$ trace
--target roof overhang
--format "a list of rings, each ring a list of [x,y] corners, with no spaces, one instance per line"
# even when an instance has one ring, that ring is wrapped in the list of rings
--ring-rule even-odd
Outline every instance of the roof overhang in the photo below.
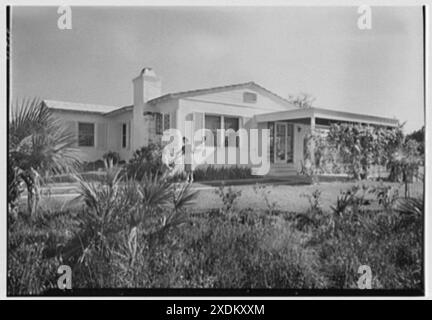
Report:
[[[397,127],[399,124],[399,120],[390,118],[368,115],[327,109],[311,107],[312,108],[306,108],[261,114],[255,116],[256,122],[264,122],[288,120],[292,120],[308,118],[317,118],[343,122],[354,122],[358,123],[392,127]]]

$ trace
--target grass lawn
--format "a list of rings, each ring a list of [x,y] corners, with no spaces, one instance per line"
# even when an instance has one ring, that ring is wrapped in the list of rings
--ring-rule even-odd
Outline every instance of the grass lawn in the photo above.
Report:
[[[268,199],[270,203],[275,203],[275,209],[292,212],[303,212],[309,208],[309,203],[308,198],[301,195],[310,195],[317,189],[321,191],[321,196],[320,198],[323,210],[330,210],[330,205],[334,205],[339,194],[355,185],[379,186],[379,182],[366,181],[364,182],[324,182],[314,185],[277,185],[265,184]],[[236,202],[236,209],[242,209],[250,208],[257,209],[268,209],[261,191],[255,192],[254,185],[242,185],[240,186],[232,186],[234,191],[241,191],[241,195]],[[193,184],[199,191],[199,196],[192,210],[195,211],[202,211],[208,209],[216,209],[222,207],[222,202],[219,196],[214,192],[217,188],[198,183]],[[43,209],[56,210],[80,206],[82,204],[75,199],[77,194],[51,197],[47,196],[40,203]],[[417,197],[423,195],[423,185],[420,181],[410,185],[411,196]],[[398,183],[385,183],[383,184],[397,186],[401,197],[404,193],[404,186]],[[375,197],[372,195],[368,195],[371,199]]]
[[[339,194],[355,185],[377,186],[381,183],[368,181],[366,182],[325,182],[314,185],[284,185],[268,186],[269,191],[268,198],[270,202],[276,203],[276,209],[285,211],[302,212],[309,208],[309,202],[307,197],[302,196],[302,194],[311,195],[313,191],[317,189],[321,191],[321,203],[324,210],[330,210],[330,205],[334,205]],[[233,190],[242,192],[236,205],[238,209],[250,208],[259,209],[267,209],[266,205],[261,192],[256,193],[252,185],[246,186],[232,186]],[[219,197],[215,194],[214,189],[201,191],[195,209],[199,211],[204,209],[221,207],[222,203]],[[421,196],[423,193],[423,183],[417,182],[410,185],[411,196]],[[404,193],[404,186],[397,183],[385,183],[385,185],[398,186],[401,197]],[[372,199],[374,195],[367,195]]]

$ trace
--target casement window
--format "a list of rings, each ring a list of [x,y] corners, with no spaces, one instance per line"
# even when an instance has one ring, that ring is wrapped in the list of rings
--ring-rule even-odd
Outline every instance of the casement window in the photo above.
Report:
[[[257,94],[252,92],[244,92],[243,95],[243,102],[248,103],[256,103],[257,101]]]
[[[94,147],[95,145],[95,124],[93,123],[85,123],[79,122],[78,125],[78,146],[85,147]]]
[[[225,129],[225,135],[223,138],[223,146],[228,147],[229,143],[229,134],[231,133],[226,131],[230,129],[237,133],[240,126],[240,122],[238,117],[231,117],[215,115],[205,115],[205,129],[209,130],[212,134],[213,138],[213,146],[216,147],[222,144],[218,140],[222,139],[218,135],[217,130]],[[211,140],[206,134],[206,145],[211,146],[212,144]],[[240,146],[239,145],[239,140],[237,135],[236,140],[236,147]]]
[[[168,130],[170,127],[170,114],[168,113],[156,113],[156,134],[161,135],[163,134],[163,131]]]
[[[127,125],[128,124],[124,123],[122,125],[122,148],[126,148],[127,146]]]

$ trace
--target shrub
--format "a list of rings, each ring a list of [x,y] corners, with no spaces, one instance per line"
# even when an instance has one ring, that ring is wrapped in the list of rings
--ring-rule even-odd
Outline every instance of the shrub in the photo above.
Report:
[[[422,163],[421,158],[419,155],[418,147],[418,143],[414,140],[406,140],[399,148],[395,150],[390,159],[387,166],[390,170],[390,175],[389,179],[393,181],[400,181],[404,183],[405,187],[405,197],[409,197],[409,183],[413,181],[413,178],[419,175],[419,167]]]
[[[332,173],[346,172],[356,179],[367,179],[371,165],[376,165],[380,166],[385,165],[390,161],[394,152],[399,148],[403,141],[403,134],[401,127],[390,129],[373,126],[367,126],[359,124],[351,124],[344,123],[340,124],[332,124],[328,132],[324,133],[318,131],[313,133],[307,138],[306,159],[311,159],[309,148],[313,141],[314,147],[314,153],[315,161],[311,167],[313,173],[327,172]]]
[[[309,245],[317,250],[319,257],[320,270],[328,280],[329,288],[357,288],[358,272],[359,265],[370,265],[372,272],[372,289],[421,289],[423,284],[422,267],[422,239],[421,228],[422,220],[420,212],[424,209],[416,202],[411,202],[405,207],[401,206],[400,211],[404,212],[408,211],[417,213],[408,215],[401,213],[397,210],[377,212],[358,205],[363,198],[361,193],[359,197],[352,191],[345,192],[340,204],[336,206],[335,214],[325,214],[322,223],[313,230]]]
[[[260,184],[256,183],[253,187],[253,190],[256,194],[261,196],[265,203],[267,208],[267,213],[271,215],[273,214],[276,209],[277,203],[273,201],[270,200],[270,196],[272,188],[272,186]]]
[[[230,186],[226,189],[224,184],[221,184],[215,191],[215,192],[221,199],[223,203],[222,212],[223,213],[231,213],[234,208],[235,203],[237,200],[241,195],[241,190],[235,191],[233,190],[232,186]]]
[[[194,172],[194,180],[197,181],[225,180],[242,179],[253,178],[252,171],[250,167],[240,166],[232,166],[216,167],[210,165],[204,168],[197,168]]]
[[[163,169],[162,156],[162,145],[154,143],[150,143],[149,145],[135,151],[132,157],[129,161],[126,166],[126,170],[127,174],[130,178],[135,178],[139,181],[145,174],[149,173],[154,174],[158,173],[162,173]]]
[[[119,164],[120,160],[120,156],[118,152],[110,151],[109,151],[102,156],[102,157],[104,161],[110,161],[115,165]]]

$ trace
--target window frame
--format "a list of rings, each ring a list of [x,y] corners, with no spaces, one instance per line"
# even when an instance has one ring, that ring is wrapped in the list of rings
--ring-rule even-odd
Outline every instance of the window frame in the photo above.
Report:
[[[241,117],[239,116],[234,115],[218,114],[208,113],[204,113],[204,129],[207,130],[212,130],[206,128],[206,118],[207,116],[212,117],[218,117],[220,122],[220,128],[216,129],[217,130],[225,130],[225,118],[237,119],[238,123],[238,130],[235,132],[237,133],[236,140],[236,148],[239,148],[240,142],[238,132],[241,128]],[[223,142],[218,141],[218,137],[214,133],[214,147],[221,147],[228,148],[228,138],[227,131],[225,131],[224,134]]]
[[[171,117],[170,113],[166,113],[158,112],[155,115],[155,127],[156,135],[163,135],[163,132],[166,130],[171,128]],[[165,126],[166,119],[168,119],[168,123],[167,125],[168,127]]]
[[[94,122],[78,122],[78,130],[77,128],[78,134],[78,147],[85,147],[94,148],[96,144],[96,134],[95,129],[96,131],[96,126]],[[82,125],[91,125],[92,127],[92,134],[91,136],[92,140],[92,144],[90,145],[86,144],[82,144],[82,141],[81,136],[83,136],[83,135],[80,131],[80,126]],[[90,134],[84,134],[84,136],[90,136]]]

